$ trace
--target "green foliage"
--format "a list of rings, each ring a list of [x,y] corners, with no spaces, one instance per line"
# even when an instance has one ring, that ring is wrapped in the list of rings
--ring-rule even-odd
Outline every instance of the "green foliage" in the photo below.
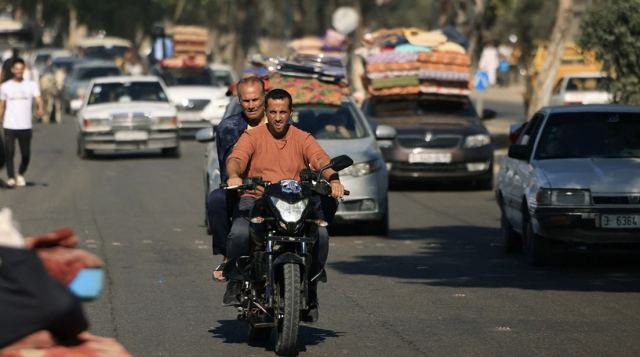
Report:
[[[578,41],[581,47],[594,49],[598,60],[602,61],[606,70],[614,76],[616,80],[611,83],[610,90],[618,102],[630,104],[640,104],[640,68],[638,64],[640,59],[640,12],[640,0],[609,0],[607,1],[598,1],[589,8],[581,24],[581,35]]]

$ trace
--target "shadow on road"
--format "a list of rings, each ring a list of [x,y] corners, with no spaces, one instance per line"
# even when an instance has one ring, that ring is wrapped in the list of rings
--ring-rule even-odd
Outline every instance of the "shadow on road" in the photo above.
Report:
[[[234,320],[219,320],[219,325],[209,330],[213,338],[222,339],[224,343],[234,344],[239,343],[262,348],[268,351],[273,351],[273,341],[265,341],[262,343],[249,343],[248,336],[248,324],[246,321]],[[306,351],[306,346],[312,346],[320,344],[328,338],[337,338],[343,336],[345,332],[337,332],[330,330],[317,328],[307,325],[300,325],[298,343],[298,347],[299,351]]]
[[[640,253],[619,253],[555,251],[549,265],[543,268],[534,268],[527,266],[520,255],[507,255],[498,240],[499,229],[474,226],[445,226],[429,228],[392,230],[388,239],[391,243],[397,240],[399,245],[405,241],[422,242],[419,253],[411,256],[387,255],[372,255],[358,256],[355,261],[331,262],[332,267],[346,274],[391,277],[404,280],[408,283],[424,284],[436,286],[505,288],[515,288],[539,290],[625,292],[640,292]]]

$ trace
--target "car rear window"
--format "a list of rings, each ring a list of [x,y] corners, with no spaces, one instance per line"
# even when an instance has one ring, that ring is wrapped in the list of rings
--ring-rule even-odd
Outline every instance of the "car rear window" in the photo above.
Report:
[[[161,85],[157,82],[125,82],[123,83],[98,83],[93,86],[89,95],[88,105],[109,103],[122,102],[149,101],[154,102],[168,102],[168,99]]]
[[[475,118],[476,114],[471,102],[466,98],[439,96],[433,97],[413,97],[391,98],[386,99],[380,98],[371,103],[373,116],[381,118],[390,117],[428,116],[433,115],[441,116],[446,115],[460,116],[464,117]]]
[[[607,79],[604,77],[586,77],[584,78],[570,78],[567,82],[567,86],[566,91],[570,92],[593,91],[606,91],[607,85]]]
[[[361,118],[357,113],[355,108],[349,103],[343,103],[342,106],[310,105],[300,105],[295,107],[292,119],[293,125],[311,134],[317,139],[335,139],[339,140],[359,138],[368,136]]]
[[[640,113],[617,113],[587,112],[585,113],[559,113],[551,115],[546,123],[537,146],[535,158],[540,160],[551,159],[576,158],[615,158],[640,157]]]

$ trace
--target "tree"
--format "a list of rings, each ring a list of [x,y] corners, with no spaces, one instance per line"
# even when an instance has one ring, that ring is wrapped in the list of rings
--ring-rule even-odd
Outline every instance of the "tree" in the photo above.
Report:
[[[609,89],[613,95],[615,101],[630,104],[640,104],[640,68],[638,64],[640,60],[640,15],[640,0],[610,0],[606,1],[598,1],[589,8],[581,24],[581,35],[578,40],[581,47],[595,50],[597,59],[603,62],[604,69],[610,73],[615,79],[610,85]]]
[[[564,51],[565,44],[570,35],[573,13],[573,0],[560,0],[556,16],[555,23],[547,49],[546,56],[541,70],[537,73],[531,98],[528,107],[528,116],[530,116],[542,106],[548,105],[558,69],[560,65],[561,58]]]

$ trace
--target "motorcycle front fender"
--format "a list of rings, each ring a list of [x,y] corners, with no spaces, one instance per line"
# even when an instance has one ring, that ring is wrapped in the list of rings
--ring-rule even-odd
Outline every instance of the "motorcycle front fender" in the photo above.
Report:
[[[287,252],[280,255],[278,256],[273,263],[274,268],[283,265],[287,263],[292,263],[297,264],[304,268],[305,264],[304,258],[303,258],[298,255],[294,253],[288,252]]]

